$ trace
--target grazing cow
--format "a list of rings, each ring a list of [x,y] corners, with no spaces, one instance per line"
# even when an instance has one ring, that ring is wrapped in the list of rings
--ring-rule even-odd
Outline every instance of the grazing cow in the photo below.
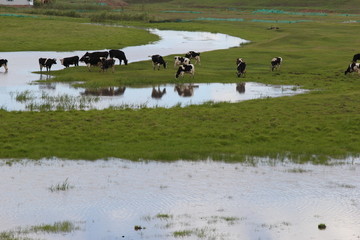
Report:
[[[128,61],[126,57],[124,52],[120,50],[110,50],[109,53],[109,57],[111,58],[115,58],[119,59],[119,64],[120,66],[123,60],[126,66],[128,63]]]
[[[102,59],[98,57],[83,56],[83,57],[79,60],[83,62],[87,65],[89,72],[91,67],[92,66],[101,66],[102,63]]]
[[[360,63],[356,63],[354,62],[352,63],[351,63],[345,72],[345,76],[347,73],[357,72],[360,76]]]
[[[49,58],[39,58],[40,71],[42,72],[42,68],[45,67],[47,71],[50,71],[53,64],[57,64],[56,61],[56,59],[55,58],[51,59]]]
[[[236,90],[240,93],[244,93],[245,91],[245,87],[246,83],[244,82],[240,82],[242,83],[237,83],[236,88]]]
[[[200,65],[200,54],[199,52],[190,51],[184,55],[186,56],[184,57],[191,59],[189,60],[194,59],[195,59],[195,64],[199,63]]]
[[[85,53],[81,59],[80,57],[80,61],[84,61],[85,56],[86,57],[95,58],[93,59],[100,58],[106,58],[104,59],[108,58],[109,52],[105,51],[101,51],[103,52],[89,52],[91,53],[87,52]]]
[[[60,60],[61,64],[67,68],[68,67],[71,65],[78,66],[79,64],[79,57],[77,56],[72,56],[74,57],[69,57],[61,59]]]
[[[101,68],[103,71],[103,72],[108,69],[111,68],[112,68],[112,72],[116,71],[115,70],[115,60],[111,58],[110,59],[106,59],[102,58],[101,61]]]
[[[280,68],[281,64],[283,60],[281,57],[276,57],[272,59],[271,62],[271,68],[273,72],[274,70],[275,69]]]
[[[179,66],[178,71],[176,73],[175,77],[178,78],[181,74],[181,77],[183,77],[185,73],[190,74],[193,78],[195,73],[195,68],[193,64],[189,64],[187,65],[183,65]]]
[[[151,97],[157,99],[163,98],[162,97],[165,93],[166,95],[166,88],[162,88],[164,89],[161,91],[159,85],[157,90],[155,87],[153,87]]]
[[[242,58],[237,58],[236,62],[237,64],[237,77],[245,76],[246,68],[246,64],[243,60]]]
[[[0,68],[3,67],[5,68],[5,72],[9,71],[8,70],[8,67],[7,66],[8,60],[4,59],[0,59]]]
[[[162,56],[158,55],[153,55],[148,57],[151,57],[153,65],[153,69],[155,70],[155,66],[159,67],[158,68],[159,71],[160,69],[160,65],[164,65],[163,66],[165,70],[167,66],[167,64],[164,60]]]
[[[357,60],[360,60],[360,53],[357,54],[356,53],[353,57],[353,61],[352,59],[353,62],[357,62]]]
[[[190,64],[190,59],[185,57],[175,56],[174,59],[175,60],[174,63],[174,68],[177,66],[179,66],[183,64]]]

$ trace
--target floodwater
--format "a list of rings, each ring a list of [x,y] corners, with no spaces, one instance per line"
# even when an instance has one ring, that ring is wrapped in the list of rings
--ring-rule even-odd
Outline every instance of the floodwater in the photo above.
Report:
[[[100,160],[93,162],[46,159],[39,161],[25,161],[9,164],[4,160],[0,162],[1,184],[0,231],[10,231],[17,228],[66,221],[73,222],[79,229],[69,233],[48,234],[50,233],[24,234],[32,238],[86,240],[113,239],[180,239],[175,237],[176,233],[188,233],[182,239],[221,239],[302,240],[306,239],[349,240],[360,238],[360,184],[358,180],[360,173],[360,159],[352,159],[352,162],[324,166],[308,164],[299,165],[293,163],[272,161],[268,159],[260,159],[252,164],[241,163],[233,164],[210,161],[179,161],[171,163],[153,162],[134,162],[118,159]],[[64,191],[50,191],[51,187],[67,180],[70,188]],[[328,227],[324,230],[317,229],[321,222]],[[141,230],[135,231],[134,226],[141,226]]]
[[[43,105],[52,105],[49,110],[58,108],[57,99],[66,97],[70,103],[66,103],[77,109],[102,109],[110,107],[172,107],[176,105],[186,106],[192,104],[200,104],[211,101],[216,102],[234,102],[258,98],[286,96],[303,93],[305,91],[291,86],[272,86],[253,83],[246,83],[245,89],[237,91],[236,84],[193,84],[197,87],[189,91],[193,94],[177,93],[175,85],[148,86],[139,88],[127,87],[123,88],[93,89],[75,88],[66,83],[34,83],[34,81],[48,79],[49,75],[31,73],[35,71],[39,71],[38,58],[54,58],[58,59],[76,55],[81,57],[86,51],[76,51],[72,52],[0,52],[0,57],[8,60],[9,72],[4,72],[4,68],[0,69],[0,108],[10,111],[17,111],[34,110],[34,106],[39,108]],[[166,56],[172,54],[182,55],[190,50],[203,52],[240,46],[248,41],[243,39],[219,33],[179,31],[150,29],[149,32],[159,35],[161,40],[141,46],[127,47],[123,49],[130,63],[139,61],[150,60],[149,56],[155,54]],[[153,86],[157,90],[166,88],[166,94],[155,94]],[[64,69],[59,60],[57,64],[53,66],[52,70]],[[25,102],[20,96],[27,96]],[[173,64],[169,62],[169,68]],[[185,86],[177,86],[183,88]]]

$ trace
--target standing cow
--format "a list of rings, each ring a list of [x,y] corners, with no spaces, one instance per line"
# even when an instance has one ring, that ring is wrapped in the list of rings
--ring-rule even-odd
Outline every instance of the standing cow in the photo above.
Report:
[[[110,59],[106,59],[102,58],[101,61],[101,68],[103,72],[108,69],[111,68],[113,73],[115,70],[115,60],[111,58]]]
[[[115,58],[119,59],[119,64],[120,66],[123,60],[126,66],[128,63],[128,61],[126,57],[124,52],[120,50],[110,50],[109,53],[110,58]]]
[[[156,65],[159,71],[160,69],[160,67],[162,64],[165,70],[167,66],[167,64],[164,60],[162,56],[158,55],[153,55],[148,57],[151,57],[154,71],[155,70]]]
[[[189,60],[194,59],[195,59],[195,64],[199,63],[200,66],[200,52],[190,51],[184,55],[186,56],[184,57],[191,59]]]
[[[105,51],[101,51],[97,52],[87,52],[82,56],[84,57],[80,58],[80,61],[83,61],[85,57],[89,57],[94,59],[99,58],[106,58],[104,59],[108,58],[109,52]]]
[[[78,66],[79,64],[79,57],[77,56],[72,56],[74,57],[69,57],[60,59],[61,64],[67,68],[68,67],[71,65]]]
[[[54,58],[50,59],[52,58],[39,58],[40,71],[42,72],[42,69],[43,67],[46,68],[46,71],[50,71],[53,64],[57,64],[56,61],[56,59]]]
[[[89,56],[84,56],[79,60],[83,62],[87,65],[89,71],[91,71],[91,66],[101,66],[102,62],[102,59],[98,57],[92,57],[92,58]]]
[[[175,77],[178,78],[179,76],[183,77],[185,73],[188,74],[190,74],[193,78],[195,73],[195,68],[193,64],[184,65],[186,64],[179,66],[178,71],[176,73]]]
[[[271,68],[273,72],[274,70],[280,68],[281,64],[283,60],[281,57],[276,57],[272,59],[271,62]]]
[[[245,76],[246,68],[246,63],[242,60],[244,59],[239,58],[238,57],[236,61],[237,67],[237,75],[238,77]]]
[[[5,72],[9,71],[8,70],[8,67],[7,66],[8,60],[6,59],[0,59],[0,68],[3,67],[5,68]]]
[[[177,56],[175,56],[174,59],[174,69],[177,66],[179,66],[183,64],[190,64],[190,59],[185,57]]]

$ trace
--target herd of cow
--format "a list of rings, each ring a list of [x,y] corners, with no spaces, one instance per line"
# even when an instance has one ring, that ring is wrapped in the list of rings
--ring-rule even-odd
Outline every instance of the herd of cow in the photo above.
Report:
[[[102,71],[104,71],[111,68],[114,73],[115,67],[115,62],[114,58],[118,59],[121,66],[122,62],[127,66],[128,61],[123,51],[119,50],[108,50],[110,51],[92,52],[87,52],[80,58],[77,56],[68,57],[60,59],[61,64],[67,68],[71,65],[78,66],[80,61],[85,63],[90,71],[92,66],[100,67]],[[174,67],[178,67],[175,77],[184,76],[184,74],[189,74],[194,78],[195,70],[195,66],[190,62],[195,59],[195,64],[200,64],[200,52],[190,51],[183,57],[179,56],[174,56]],[[360,75],[360,63],[356,63],[360,58],[360,53],[353,55],[352,62],[345,71],[345,75],[349,73],[356,72]],[[46,71],[50,71],[53,64],[57,64],[56,59],[54,58],[39,58],[40,71],[46,67]],[[165,69],[168,65],[161,55],[148,56],[152,59],[153,69],[157,68],[159,71],[161,64]],[[236,58],[237,74],[238,77],[245,76],[246,70],[246,62],[241,58]],[[273,71],[281,66],[283,60],[282,57],[276,57],[271,60],[271,70]],[[0,68],[4,66],[6,73],[8,70],[8,59],[0,59]]]

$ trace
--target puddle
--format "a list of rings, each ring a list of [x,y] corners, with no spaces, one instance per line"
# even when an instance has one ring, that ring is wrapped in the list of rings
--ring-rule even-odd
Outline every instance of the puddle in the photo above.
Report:
[[[281,162],[269,164],[229,164],[220,162],[206,161],[193,162],[179,161],[171,163],[150,162],[134,162],[118,159],[91,161],[65,161],[53,159],[37,161],[22,161],[18,163],[6,164],[4,159],[0,163],[0,172],[2,179],[0,186],[1,197],[0,214],[0,232],[9,231],[17,228],[66,221],[75,222],[81,229],[67,234],[36,234],[36,238],[57,239],[151,239],[178,239],[173,235],[180,236],[185,233],[184,239],[273,239],[282,240],[325,239],[329,240],[342,239],[356,239],[360,237],[360,194],[358,177],[360,173],[359,158],[352,163],[329,166],[323,166],[308,164],[301,165]],[[66,180],[70,187],[64,191],[50,191],[51,187]],[[327,224],[326,230],[320,231],[317,226],[321,223]],[[136,232],[134,226],[139,226],[144,228]]]
[[[237,84],[208,83],[183,84],[179,85],[171,84],[161,85],[154,87],[114,87],[94,89],[74,88],[67,84],[58,83],[54,84],[27,85],[22,88],[18,87],[7,97],[6,102],[7,110],[35,110],[44,106],[48,106],[52,110],[58,107],[65,107],[65,111],[67,106],[77,109],[102,109],[112,107],[118,108],[127,107],[135,108],[146,107],[163,107],[186,106],[194,104],[201,104],[205,102],[236,102],[254,99],[272,97],[289,96],[306,92],[305,90],[292,86],[281,86],[269,85],[251,82],[247,82],[240,86]],[[63,99],[65,95],[67,100]]]

